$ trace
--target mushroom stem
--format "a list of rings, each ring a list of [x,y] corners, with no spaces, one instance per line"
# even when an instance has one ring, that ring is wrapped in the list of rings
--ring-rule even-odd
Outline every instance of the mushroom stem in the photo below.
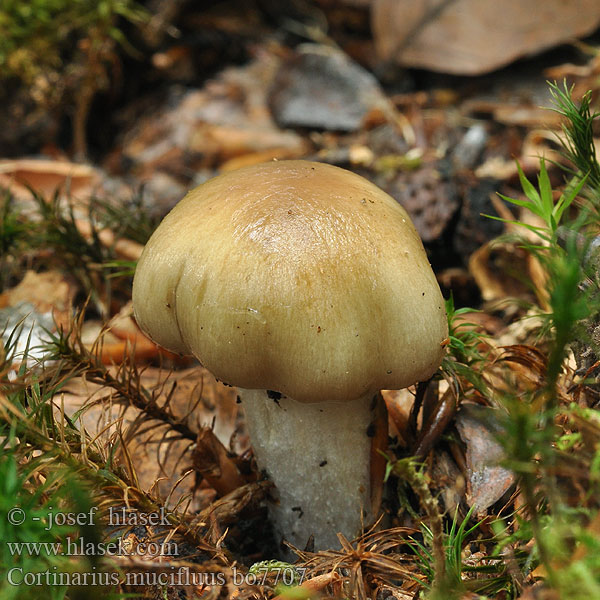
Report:
[[[316,550],[339,547],[338,532],[352,540],[370,520],[370,455],[371,447],[370,426],[374,419],[374,404],[370,396],[343,403],[322,403],[306,404],[262,390],[240,390],[248,429],[259,468],[265,471],[277,488],[278,502],[271,505],[270,512],[276,535],[303,550],[312,534]]]

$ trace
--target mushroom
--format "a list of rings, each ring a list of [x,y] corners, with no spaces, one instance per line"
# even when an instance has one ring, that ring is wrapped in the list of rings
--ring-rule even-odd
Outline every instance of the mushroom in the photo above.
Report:
[[[418,235],[406,212],[395,200],[367,180],[341,168],[309,161],[274,161],[221,174],[189,192],[164,219],[147,244],[137,266],[133,287],[134,313],[139,324],[157,343],[172,351],[192,354],[221,381],[238,387],[257,464],[274,482],[279,498],[269,511],[277,534],[301,548],[313,534],[316,549],[335,547],[339,531],[351,540],[375,515],[370,514],[370,433],[373,416],[373,396],[381,389],[400,389],[430,377],[440,365],[447,328],[443,298]]]

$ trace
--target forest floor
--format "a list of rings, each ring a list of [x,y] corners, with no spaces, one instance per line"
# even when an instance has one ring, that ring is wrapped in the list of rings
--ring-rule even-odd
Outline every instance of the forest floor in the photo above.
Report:
[[[600,313],[596,251],[600,203],[599,126],[594,113],[600,87],[600,54],[592,41],[565,46],[479,77],[461,77],[375,64],[363,11],[346,7],[330,14],[330,36],[325,38],[300,18],[284,27],[259,13],[183,12],[170,16],[184,34],[168,44],[151,42],[148,31],[133,46],[146,44],[147,60],[113,49],[114,65],[94,72],[109,80],[84,100],[86,78],[74,69],[63,72],[65,95],[56,106],[36,102],[36,84],[9,81],[15,99],[0,109],[8,124],[0,136],[0,324],[5,347],[0,352],[0,516],[1,598],[38,598],[38,581],[53,599],[99,596],[161,598],[436,598],[571,599],[600,597],[600,421],[597,350]],[[218,174],[271,159],[311,159],[347,168],[373,181],[406,208],[419,232],[445,298],[450,331],[447,356],[433,380],[403,391],[382,391],[389,419],[381,522],[335,549],[296,548],[297,562],[285,563],[267,518],[271,484],[257,470],[235,389],[221,384],[192,358],[176,356],[156,346],[138,327],[132,315],[131,286],[136,263],[152,231],[187,190]],[[119,546],[117,552],[65,552],[65,547],[80,540]],[[9,543],[48,543],[42,553]],[[159,523],[141,523],[139,515],[160,515]],[[112,524],[112,515],[138,515]],[[99,518],[66,519],[64,515],[95,515]]]

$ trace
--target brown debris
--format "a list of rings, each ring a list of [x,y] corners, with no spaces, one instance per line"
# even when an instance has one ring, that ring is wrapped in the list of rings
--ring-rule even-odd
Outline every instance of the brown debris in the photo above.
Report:
[[[409,214],[424,243],[439,239],[460,206],[456,187],[453,181],[442,174],[436,163],[422,165],[416,170],[398,173],[392,180],[383,184],[383,188],[400,202]]]
[[[431,411],[430,418],[425,421],[420,431],[413,449],[412,454],[421,459],[425,457],[433,447],[437,441],[442,435],[452,420],[457,410],[457,398],[455,390],[449,387],[441,397],[435,409]]]
[[[205,479],[216,492],[218,496],[224,496],[241,486],[245,483],[225,446],[218,439],[210,427],[203,427],[200,431],[192,455],[192,459],[195,470]]]
[[[38,273],[29,269],[19,284],[15,287],[0,294],[0,308],[11,307],[24,302],[32,304],[39,313],[50,313],[57,326],[67,328],[71,318],[72,304],[76,291],[73,283],[65,278],[63,274],[57,271],[50,271]]]
[[[97,347],[97,351],[102,362],[107,365],[118,364],[128,357],[133,357],[137,360],[143,361],[163,357],[178,362],[182,362],[176,355],[161,348],[146,336],[139,328],[133,317],[131,301],[129,302],[108,323],[106,329],[101,329],[97,335],[101,335],[101,340],[96,336],[92,336],[87,345],[89,349]]]
[[[31,197],[30,187],[46,197],[50,197],[58,189],[64,194],[68,191],[71,196],[81,198],[89,196],[100,182],[100,175],[98,170],[91,166],[60,160],[52,160],[23,158],[12,160],[0,160],[0,187],[8,188],[17,198],[28,201]]]
[[[107,228],[95,232],[101,244],[107,248],[113,248],[118,258],[131,261],[137,261],[141,256],[143,249],[142,245],[134,241],[123,238],[116,238],[113,231]],[[75,224],[80,234],[84,236],[88,240],[92,238],[93,230],[92,224],[88,220],[80,219],[75,219]]]
[[[494,429],[489,425],[494,414],[492,409],[480,407],[476,413],[474,405],[464,404],[456,417],[456,426],[461,438],[466,446],[467,473],[467,501],[470,506],[474,506],[478,515],[486,515],[486,509],[499,500],[510,488],[515,483],[515,478],[512,472],[498,464],[504,457],[503,448],[496,438],[500,433],[498,429]]]
[[[157,171],[167,173],[188,183],[198,171],[215,168],[225,161],[257,153],[270,158],[292,158],[302,156],[307,150],[306,141],[296,133],[279,129],[273,121],[267,105],[267,92],[279,62],[274,53],[259,48],[251,65],[226,68],[217,78],[208,82],[203,88],[175,92],[169,105],[142,119],[130,130],[123,134],[123,155],[133,163],[135,171],[141,179],[152,179]]]
[[[600,6],[593,0],[578,0],[576,7],[561,0],[548,0],[542,4],[534,0],[506,0],[501,3],[489,3],[478,0],[435,1],[425,0],[398,2],[394,0],[379,0],[373,4],[373,29],[378,55],[387,60],[394,60],[403,65],[462,75],[477,75],[502,67],[522,56],[526,56],[589,34],[600,24]]]
[[[447,515],[454,515],[461,503],[464,496],[465,480],[460,470],[447,451],[441,451],[435,453],[434,462],[432,468],[432,479],[435,483],[435,486],[439,491]]]
[[[382,390],[381,394],[385,401],[389,419],[390,434],[399,436],[400,445],[407,446],[409,421],[410,414],[414,401],[414,396],[406,389],[402,390]]]
[[[531,264],[534,260],[532,256],[522,248],[522,244],[494,242],[482,246],[472,254],[469,263],[469,271],[479,286],[483,299],[487,301],[505,300],[509,298],[519,298],[532,299],[531,289],[523,279],[523,275],[532,269]]]

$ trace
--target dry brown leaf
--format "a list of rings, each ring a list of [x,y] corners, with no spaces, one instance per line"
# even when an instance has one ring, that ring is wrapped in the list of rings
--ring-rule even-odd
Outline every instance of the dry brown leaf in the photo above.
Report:
[[[523,274],[528,272],[531,255],[516,243],[497,242],[493,241],[482,246],[472,254],[469,263],[469,271],[479,287],[483,298],[487,301],[503,300],[510,297],[531,299],[531,288],[523,278]]]
[[[70,380],[57,404],[64,403],[65,414],[72,416],[86,404],[86,409],[80,416],[81,424],[92,437],[99,435],[106,440],[111,439],[121,429],[126,440],[127,455],[136,472],[139,485],[147,491],[154,486],[160,496],[165,499],[172,491],[174,485],[183,477],[170,497],[169,505],[173,506],[187,494],[193,497],[192,509],[200,508],[210,498],[204,494],[194,493],[196,484],[192,468],[192,441],[171,439],[174,433],[165,426],[154,427],[158,423],[132,406],[125,406],[115,401],[111,390],[80,378]],[[209,372],[201,367],[168,373],[161,369],[147,368],[141,373],[141,382],[148,389],[162,388],[159,404],[170,394],[169,407],[177,419],[186,419],[190,427],[199,432],[203,426],[210,426],[222,444],[228,448],[238,429],[238,408],[235,390],[217,382]],[[136,433],[129,440],[128,429],[137,419]],[[241,451],[246,449],[240,438],[236,438],[236,450]],[[108,370],[116,373],[118,366]]]
[[[475,506],[478,515],[484,515],[487,508],[500,499],[514,483],[514,474],[497,463],[504,458],[503,449],[497,438],[499,431],[491,426],[493,414],[492,409],[464,404],[456,417],[456,426],[460,436],[466,446],[466,457],[468,474],[467,489],[467,501],[470,506]]]
[[[24,158],[11,160],[0,160],[0,186],[8,188],[18,199],[29,200],[31,196],[28,186],[46,196],[51,196],[58,188],[64,193],[69,192],[72,197],[88,197],[94,189],[100,182],[100,173],[91,166],[63,161]]]
[[[103,364],[108,365],[120,364],[125,360],[132,357],[139,361],[152,360],[161,356],[176,364],[181,365],[189,364],[192,360],[185,357],[181,357],[161,348],[146,336],[139,328],[132,315],[131,301],[109,321],[108,325],[92,320],[84,321],[81,330],[81,339],[86,348],[95,352]]]
[[[514,159],[501,156],[491,156],[475,169],[474,173],[479,179],[490,178],[496,179],[501,181],[514,180],[518,177],[518,169]],[[534,156],[523,155],[519,159],[519,163],[523,170],[527,174],[539,172],[539,159]]]
[[[203,427],[199,434],[192,454],[194,467],[207,481],[216,492],[218,496],[224,496],[246,483],[231,458],[227,449],[218,439],[210,427]]]
[[[407,388],[402,390],[382,390],[381,393],[385,402],[389,419],[390,434],[399,436],[399,441],[403,446],[407,447],[407,435],[409,419],[412,407],[414,403],[414,397]]]
[[[536,0],[506,0],[502,3],[484,2],[477,0],[457,0],[453,2],[442,0],[375,0],[372,10],[372,25],[378,54],[385,59],[392,59],[405,66],[424,68],[453,74],[474,75],[485,73],[506,65],[520,57],[539,52],[593,32],[600,22],[600,4],[595,0],[577,0],[568,4],[561,0],[547,0],[541,3]]]
[[[427,418],[424,422],[419,432],[413,448],[413,455],[421,459],[426,456],[440,438],[454,417],[458,406],[458,401],[455,391],[449,386],[444,393],[437,400]]]

